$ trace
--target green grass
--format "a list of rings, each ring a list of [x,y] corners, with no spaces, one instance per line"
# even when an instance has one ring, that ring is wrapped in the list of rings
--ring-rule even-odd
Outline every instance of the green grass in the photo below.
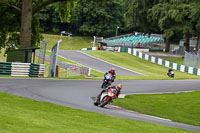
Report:
[[[77,65],[81,66],[81,65],[77,63],[72,61],[65,58],[63,58],[59,56],[58,55],[58,60],[66,62]],[[46,50],[46,55],[51,56],[51,52],[47,51]]]
[[[183,93],[175,94],[153,94],[129,95],[125,97],[127,98],[121,99],[116,99],[113,104],[127,109],[132,110],[146,114],[147,114],[164,118],[170,119],[178,122],[185,123],[193,125],[200,126],[200,91],[196,91],[194,92]]]
[[[92,112],[88,112],[76,109],[72,109],[67,107],[44,102],[40,102],[33,100],[16,96],[13,96],[6,93],[0,93],[0,132],[3,133],[81,133],[118,133],[116,132],[125,133],[195,133],[192,131],[190,131],[174,128],[143,122],[128,119],[124,119],[105,115]]]
[[[64,50],[79,50],[83,48],[85,48],[92,47],[92,43],[90,43],[94,40],[93,39],[92,37],[70,37],[66,36],[54,35],[43,34],[44,40],[48,40],[50,42],[47,45],[47,49],[51,50],[54,45],[58,42],[58,40],[62,39],[62,42],[60,44],[59,49]]]
[[[162,58],[162,59],[172,62],[179,64],[182,64],[183,66],[184,62],[184,58],[180,57],[176,57],[172,58]]]
[[[117,79],[139,79],[143,80],[158,79],[172,79],[167,76],[168,68],[155,64],[139,58],[130,54],[126,53],[110,52],[106,51],[88,52],[86,50],[86,53],[95,57],[102,59],[106,61],[134,71],[144,74],[145,75],[133,76],[121,75],[117,75]],[[173,79],[200,79],[200,76],[190,74],[181,72],[175,70],[175,78]],[[117,69],[116,72],[117,74]]]

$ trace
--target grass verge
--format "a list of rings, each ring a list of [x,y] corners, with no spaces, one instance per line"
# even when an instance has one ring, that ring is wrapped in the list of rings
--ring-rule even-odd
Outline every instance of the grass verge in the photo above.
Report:
[[[168,68],[155,64],[139,58],[130,54],[126,53],[120,53],[104,51],[88,52],[86,50],[86,53],[93,56],[104,60],[113,64],[118,65],[125,68],[144,74],[145,75],[133,76],[121,75],[117,75],[117,79],[137,79],[144,80],[159,79],[173,79],[171,78],[170,78],[167,76]],[[172,78],[175,79],[200,79],[200,76],[190,74],[178,71],[175,70],[175,78]],[[117,70],[116,71],[117,73]]]
[[[171,119],[171,120],[175,121],[192,125],[200,126],[200,91],[197,91],[193,92],[184,93],[172,94],[153,94],[129,95],[125,97],[127,98],[121,99],[117,99],[112,103],[114,104],[121,107],[131,110],[151,115],[156,116],[163,118]]]
[[[16,96],[13,96],[6,93],[0,93],[0,132],[5,133],[43,133],[41,132],[50,133],[81,133],[79,132],[86,133],[108,133],[112,132],[137,133],[195,133],[192,131],[190,131],[174,128],[143,122],[127,119],[118,118],[100,114],[92,112],[88,112],[84,111],[61,106],[49,103],[44,102],[40,102],[33,100]]]
[[[50,42],[47,45],[47,49],[51,50],[51,49],[58,41],[58,40],[62,39],[62,42],[60,44],[59,49],[66,50],[79,50],[83,48],[92,47],[91,41],[92,43],[93,39],[92,37],[71,37],[65,36],[55,35],[43,34],[44,40],[48,40]]]

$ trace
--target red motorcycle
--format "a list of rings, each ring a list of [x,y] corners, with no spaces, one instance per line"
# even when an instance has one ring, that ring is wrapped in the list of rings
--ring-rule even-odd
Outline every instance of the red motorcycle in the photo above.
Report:
[[[113,99],[117,98],[117,90],[113,88],[109,88],[109,89],[104,90],[100,97],[97,97],[94,103],[95,106],[98,106],[103,107],[108,104],[112,102],[113,100]]]

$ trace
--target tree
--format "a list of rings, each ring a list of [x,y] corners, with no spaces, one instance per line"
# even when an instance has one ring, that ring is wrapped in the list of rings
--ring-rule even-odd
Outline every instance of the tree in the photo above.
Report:
[[[77,30],[77,34],[97,36],[105,36],[103,37],[115,36],[116,28],[118,25],[120,28],[121,29],[123,25],[123,12],[124,14],[123,5],[123,0],[101,1],[93,1],[91,2],[87,0],[80,0],[75,8],[72,13],[72,18],[71,20],[74,31],[72,32],[76,32]]]
[[[184,44],[186,48],[186,49],[184,50],[189,51],[189,40],[191,36],[195,33],[195,28],[194,30],[195,25],[194,24],[195,22],[190,18],[192,18],[191,15],[190,16],[193,7],[191,3],[195,2],[196,4],[196,1],[192,0],[177,0],[165,1],[165,0],[153,6],[151,10],[150,9],[151,18],[153,18],[153,20],[157,21],[160,28],[164,33],[165,38],[169,38],[175,35],[175,34],[182,33],[184,36],[185,40]]]
[[[1,47],[5,47],[8,43],[12,42],[12,43],[8,45],[15,45],[17,48],[20,40],[20,47],[23,48],[30,48],[31,46],[35,46],[40,42],[36,42],[32,39],[37,39],[41,37],[38,32],[39,31],[37,15],[36,14],[42,9],[51,4],[56,3],[57,11],[58,11],[62,21],[69,21],[71,9],[75,6],[78,0],[21,0],[23,1],[17,0],[1,0],[0,3],[0,19],[4,21],[0,24],[4,28],[0,29],[0,35],[4,37],[0,41]],[[9,28],[9,26],[11,26],[6,24],[10,21],[14,22],[15,28]],[[20,39],[17,39],[17,41],[13,42],[11,40],[15,40],[19,35],[17,35],[20,30],[20,35]],[[37,35],[33,34],[33,30],[36,33],[38,33]],[[5,12],[9,16],[4,16]],[[36,22],[37,24],[32,23],[32,21]],[[21,16],[21,22],[20,20],[19,22],[20,18]],[[6,18],[7,19],[2,19],[2,18]]]
[[[194,0],[191,4],[191,14],[190,12],[189,17],[194,25],[193,27],[195,32],[194,35],[196,35],[198,40],[197,47],[196,46],[197,52],[200,48],[200,14],[199,16],[200,12],[200,2],[197,0],[195,2]]]
[[[7,48],[9,48],[15,46],[17,44],[19,44],[19,35],[18,33],[20,25],[20,14],[19,12],[20,10],[21,9],[15,6],[7,5],[6,1],[0,1],[0,28],[0,49],[5,47],[7,44]],[[16,3],[14,4],[18,5],[20,4]]]
[[[158,24],[159,27],[164,33],[163,37],[165,38],[165,43],[166,43],[165,47],[165,51],[168,52],[169,52],[170,46],[170,39],[175,33],[174,34],[175,29],[173,29],[173,27],[174,23],[175,23],[173,19],[170,18],[169,12],[170,6],[171,6],[169,2],[166,1],[162,2],[155,4],[152,8],[148,10],[148,18],[154,22]]]
[[[22,6],[21,17],[22,15],[21,24],[20,39],[21,48],[30,48],[31,46],[31,40],[32,26],[31,28],[32,24],[32,0],[23,0],[22,2]]]
[[[126,24],[127,28],[130,29],[137,31],[143,32],[146,33],[152,33],[152,32],[156,33],[160,33],[160,32],[159,28],[155,22],[148,19],[148,13],[149,9],[151,9],[154,5],[158,3],[159,0],[132,0],[130,1],[126,1],[130,4],[126,4],[128,5],[128,8],[125,14]]]
[[[191,36],[197,34],[199,37],[199,23],[200,21],[199,16],[200,10],[199,5],[199,1],[197,0],[142,0],[144,1],[136,0],[132,0],[131,4],[130,4],[126,13],[126,25],[134,30],[138,30],[144,32],[152,32],[159,33],[161,29],[164,34],[163,35],[166,41],[166,43],[165,47],[166,51],[169,51],[170,45],[170,39],[175,36],[184,35],[186,51],[189,51],[189,40]]]
[[[50,5],[43,9],[38,13],[38,18],[40,22],[40,28],[42,29],[42,33],[51,33],[56,34],[60,33],[61,30],[65,30],[67,31],[70,24],[70,23],[65,22],[63,24],[60,19],[59,14],[56,10],[56,5]]]

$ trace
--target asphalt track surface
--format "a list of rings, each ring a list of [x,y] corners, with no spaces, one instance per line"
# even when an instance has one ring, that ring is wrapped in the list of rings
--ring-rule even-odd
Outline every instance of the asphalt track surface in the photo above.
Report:
[[[123,118],[128,118],[130,119],[143,121],[167,126],[180,128],[189,130],[200,131],[200,127],[174,122],[170,120],[154,117],[135,112],[125,110],[115,107],[111,105],[108,105],[103,108],[94,106],[91,97],[97,96],[101,90],[100,86],[102,82],[101,80],[68,80],[46,79],[14,79],[0,78],[0,92],[6,92],[10,94],[21,96],[33,99],[40,101],[44,101],[53,103],[73,108],[78,109],[100,113]],[[115,81],[114,85],[122,82],[123,86],[122,93],[125,94],[150,93],[167,93],[174,92],[187,91],[200,90],[200,80],[125,80],[121,81]]]
[[[94,69],[104,73],[108,71],[109,70],[114,67],[115,69],[116,67],[116,71],[117,75],[142,75],[142,74],[129,70],[128,70],[124,68],[122,68],[118,66],[111,64],[108,63],[99,59],[97,59],[86,54],[82,52],[77,51],[63,50],[59,50],[59,55],[63,57],[78,63],[83,65]]]

